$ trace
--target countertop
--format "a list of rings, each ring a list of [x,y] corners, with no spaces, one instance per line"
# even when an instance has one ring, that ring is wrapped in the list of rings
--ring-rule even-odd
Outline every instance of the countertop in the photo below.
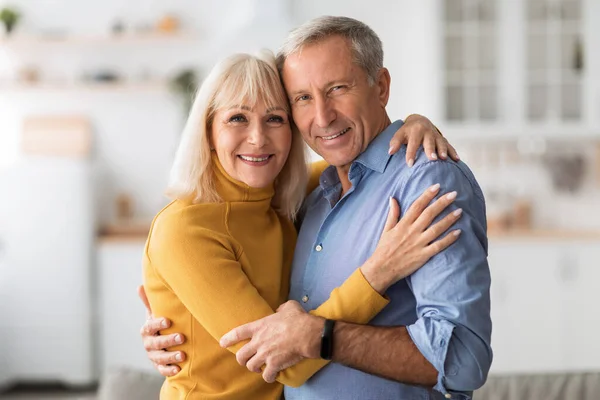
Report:
[[[525,230],[492,230],[488,231],[488,238],[493,241],[496,240],[565,240],[569,241],[574,240],[596,240],[600,242],[600,230],[587,230],[552,228],[545,229],[538,228]],[[128,223],[112,224],[103,226],[98,233],[97,240],[100,244],[119,243],[130,243],[145,242],[147,238],[150,225],[150,221],[133,221]]]

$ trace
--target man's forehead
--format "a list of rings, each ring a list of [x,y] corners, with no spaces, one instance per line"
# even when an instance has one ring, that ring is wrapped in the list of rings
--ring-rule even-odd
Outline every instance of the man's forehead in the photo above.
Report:
[[[304,83],[317,83],[323,85],[341,79],[347,79],[355,76],[359,67],[353,61],[351,57],[340,57],[334,52],[326,51],[326,49],[313,49],[309,51],[300,51],[289,56],[284,62],[283,67],[282,79],[286,87],[301,85]]]

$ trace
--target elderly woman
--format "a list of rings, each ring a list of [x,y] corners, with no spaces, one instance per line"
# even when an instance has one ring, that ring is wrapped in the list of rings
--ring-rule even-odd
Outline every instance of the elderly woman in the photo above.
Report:
[[[182,372],[165,380],[160,399],[279,399],[283,384],[300,385],[326,363],[322,360],[306,360],[280,373],[276,383],[266,383],[261,376],[239,365],[235,355],[241,344],[228,349],[220,348],[219,338],[231,329],[274,313],[287,299],[292,258],[297,235],[293,221],[306,192],[308,180],[304,145],[290,118],[290,108],[271,53],[263,53],[259,56],[234,55],[216,65],[198,92],[185,128],[173,168],[168,192],[173,199],[154,219],[144,254],[144,287],[154,314],[170,318],[172,325],[160,333],[182,333],[188,339],[185,343],[169,350],[185,352],[188,358],[179,364]],[[332,292],[328,301],[311,313],[318,316],[367,324],[389,301],[373,289],[359,268],[344,284]],[[422,248],[403,248],[404,244],[393,238],[400,233],[394,229],[398,220],[398,207],[391,207],[391,214],[369,267],[378,267],[378,254],[394,254],[385,265],[395,264],[397,268],[379,271],[391,282],[404,278],[423,264],[415,265],[414,257]],[[428,229],[432,221],[451,201],[445,196],[429,205],[439,189],[435,187],[424,193],[409,212],[417,216],[427,208],[430,216],[414,222],[421,225],[418,231],[431,234],[433,226],[445,231],[459,218],[452,213]],[[439,240],[443,249],[456,240],[457,235],[447,235]]]

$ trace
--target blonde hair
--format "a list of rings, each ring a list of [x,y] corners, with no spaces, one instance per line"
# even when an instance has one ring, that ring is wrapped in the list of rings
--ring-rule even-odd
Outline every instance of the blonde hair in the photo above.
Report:
[[[275,194],[271,204],[277,212],[292,219],[296,216],[305,194],[308,177],[306,158],[306,149],[298,130],[292,122],[289,103],[277,70],[273,53],[265,50],[254,56],[249,54],[236,54],[226,58],[216,65],[198,90],[185,126],[170,174],[167,195],[174,199],[193,199],[196,203],[223,202],[215,188],[214,175],[212,168],[209,136],[214,116],[219,109],[238,104],[247,104],[251,106],[262,100],[267,107],[283,107],[288,114],[292,130],[292,144],[288,158],[275,182]]]

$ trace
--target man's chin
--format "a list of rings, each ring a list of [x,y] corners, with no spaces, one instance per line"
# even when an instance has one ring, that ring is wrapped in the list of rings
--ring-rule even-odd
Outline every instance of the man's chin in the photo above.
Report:
[[[348,156],[341,156],[338,154],[320,154],[327,163],[337,168],[342,168],[349,167],[356,157]]]

